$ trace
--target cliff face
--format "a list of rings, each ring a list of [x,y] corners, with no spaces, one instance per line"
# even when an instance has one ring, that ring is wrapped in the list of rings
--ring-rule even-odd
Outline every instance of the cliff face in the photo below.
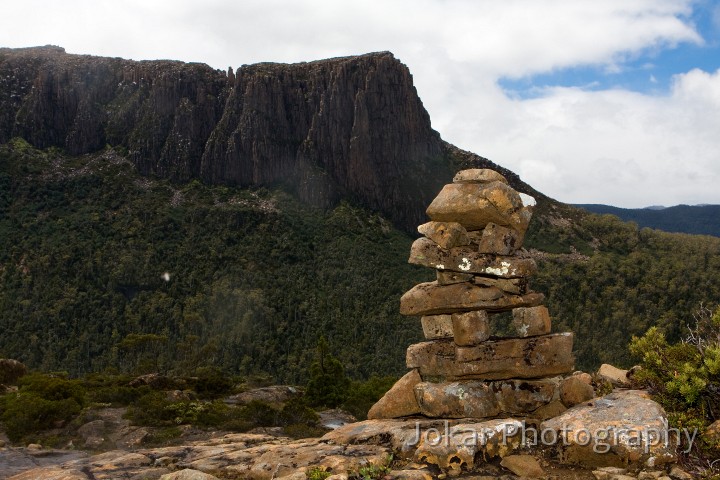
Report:
[[[140,172],[182,181],[197,177],[209,182],[244,186],[281,184],[295,191],[301,199],[321,207],[331,206],[341,198],[351,198],[382,213],[406,229],[424,220],[424,208],[431,194],[451,177],[446,147],[434,130],[412,83],[409,69],[387,52],[297,64],[260,64],[241,67],[236,73],[215,70],[205,65],[168,61],[138,61],[67,54],[58,46],[21,49],[0,49],[0,143],[19,135],[38,147],[60,147],[72,154],[89,153],[109,144],[126,148]]]

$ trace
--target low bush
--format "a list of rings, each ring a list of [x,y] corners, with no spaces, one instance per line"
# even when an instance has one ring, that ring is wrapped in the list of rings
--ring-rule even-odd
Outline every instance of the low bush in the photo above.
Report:
[[[715,311],[702,307],[695,315],[695,325],[688,327],[687,337],[679,343],[670,344],[661,330],[652,326],[643,337],[633,337],[630,347],[630,352],[642,361],[642,368],[634,377],[634,381],[640,386],[647,388],[657,401],[666,409],[671,427],[702,431],[712,422],[720,418],[720,308]],[[707,455],[709,451],[702,440],[696,445],[698,454]]]
[[[29,374],[21,379],[18,392],[5,395],[0,403],[0,418],[3,423],[8,438],[13,442],[17,442],[40,431],[62,426],[80,413],[86,402],[85,390],[79,381],[66,379],[58,376],[38,374]]]

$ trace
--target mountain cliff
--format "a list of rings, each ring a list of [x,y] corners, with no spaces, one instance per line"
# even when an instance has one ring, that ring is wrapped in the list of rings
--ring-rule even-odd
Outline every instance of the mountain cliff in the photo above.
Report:
[[[58,147],[73,155],[94,152],[108,145],[125,148],[139,171],[180,182],[197,177],[208,183],[244,186],[284,186],[314,206],[329,207],[346,197],[380,212],[405,229],[424,221],[424,209],[437,189],[451,177],[452,154],[432,125],[414,87],[409,69],[388,52],[294,64],[260,63],[225,72],[200,64],[171,61],[140,61],[67,54],[62,48],[48,46],[22,49],[0,49],[0,144],[19,136],[38,148]]]

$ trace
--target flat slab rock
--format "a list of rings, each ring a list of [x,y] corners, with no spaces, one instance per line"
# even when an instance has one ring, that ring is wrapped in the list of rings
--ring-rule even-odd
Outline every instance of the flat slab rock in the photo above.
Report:
[[[391,444],[363,444],[335,443],[320,439],[296,440],[249,434],[231,434],[220,438],[173,447],[140,450],[136,452],[113,451],[49,467],[35,468],[11,477],[12,480],[115,480],[123,478],[156,478],[173,473],[167,466],[171,465],[173,470],[190,469],[180,476],[172,476],[164,478],[204,478],[190,475],[195,471],[217,476],[222,472],[222,477],[270,480],[271,478],[304,479],[307,468],[320,467],[335,473],[344,473],[349,470],[357,470],[368,463],[382,464],[392,451]]]
[[[469,273],[487,275],[503,278],[518,278],[531,276],[538,270],[534,259],[517,256],[511,256],[488,254],[483,254],[469,247],[458,247],[447,249],[441,248],[438,244],[427,238],[421,237],[413,242],[408,263],[415,264],[441,270],[447,270],[462,273]]]
[[[435,383],[423,382],[415,385],[415,393],[420,410],[423,415],[433,418],[488,418],[500,416],[529,414],[559,397],[559,378],[535,380],[508,380],[489,382],[476,380]]]
[[[562,414],[541,424],[542,431],[554,431],[558,434],[561,461],[565,463],[599,467],[611,466],[620,467],[630,464],[651,467],[675,461],[675,449],[678,441],[670,435],[665,412],[659,404],[649,398],[645,392],[631,390],[615,392],[571,408]]]
[[[447,380],[471,379],[496,380],[519,378],[538,378],[559,375],[571,372],[574,367],[574,358],[572,351],[573,333],[559,333],[545,336],[489,341],[475,347],[457,347],[452,341],[444,340],[429,341],[411,345],[407,350],[406,361],[408,368],[417,368],[423,379],[434,379],[441,378]]]
[[[439,285],[435,282],[426,282],[417,285],[403,295],[400,300],[400,311],[401,315],[416,316],[444,314],[477,310],[485,310],[493,312],[505,311],[520,307],[530,307],[540,305],[544,299],[544,295],[540,293],[527,293],[523,295],[515,295],[504,292],[496,287],[483,287],[468,283],[461,283],[449,285]]]

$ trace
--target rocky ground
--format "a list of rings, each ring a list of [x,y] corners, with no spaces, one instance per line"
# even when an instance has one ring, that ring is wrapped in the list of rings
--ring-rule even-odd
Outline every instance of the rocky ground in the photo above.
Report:
[[[206,432],[187,430],[180,445],[145,448],[138,439],[148,434],[147,430],[131,426],[122,417],[120,409],[104,409],[97,412],[97,418],[79,428],[79,433],[91,448],[46,449],[36,444],[18,448],[8,446],[7,439],[0,440],[0,478],[16,480],[213,479],[290,479],[323,478],[318,472],[328,472],[334,478],[404,478],[408,479],[457,478],[525,478],[623,480],[632,478],[685,480],[692,478],[673,463],[674,458],[662,458],[663,450],[651,450],[648,456],[628,442],[617,441],[608,452],[598,455],[573,443],[531,447],[523,444],[521,436],[509,433],[524,423],[513,419],[500,419],[472,422],[421,419],[373,420],[344,424],[320,438],[295,440],[277,435],[275,431],[244,433]],[[565,419],[568,425],[581,424],[590,427],[593,421],[606,425],[647,426],[659,420],[657,412],[650,412],[651,403],[640,392],[620,391],[569,410]],[[339,424],[344,422],[332,415],[329,421]]]

